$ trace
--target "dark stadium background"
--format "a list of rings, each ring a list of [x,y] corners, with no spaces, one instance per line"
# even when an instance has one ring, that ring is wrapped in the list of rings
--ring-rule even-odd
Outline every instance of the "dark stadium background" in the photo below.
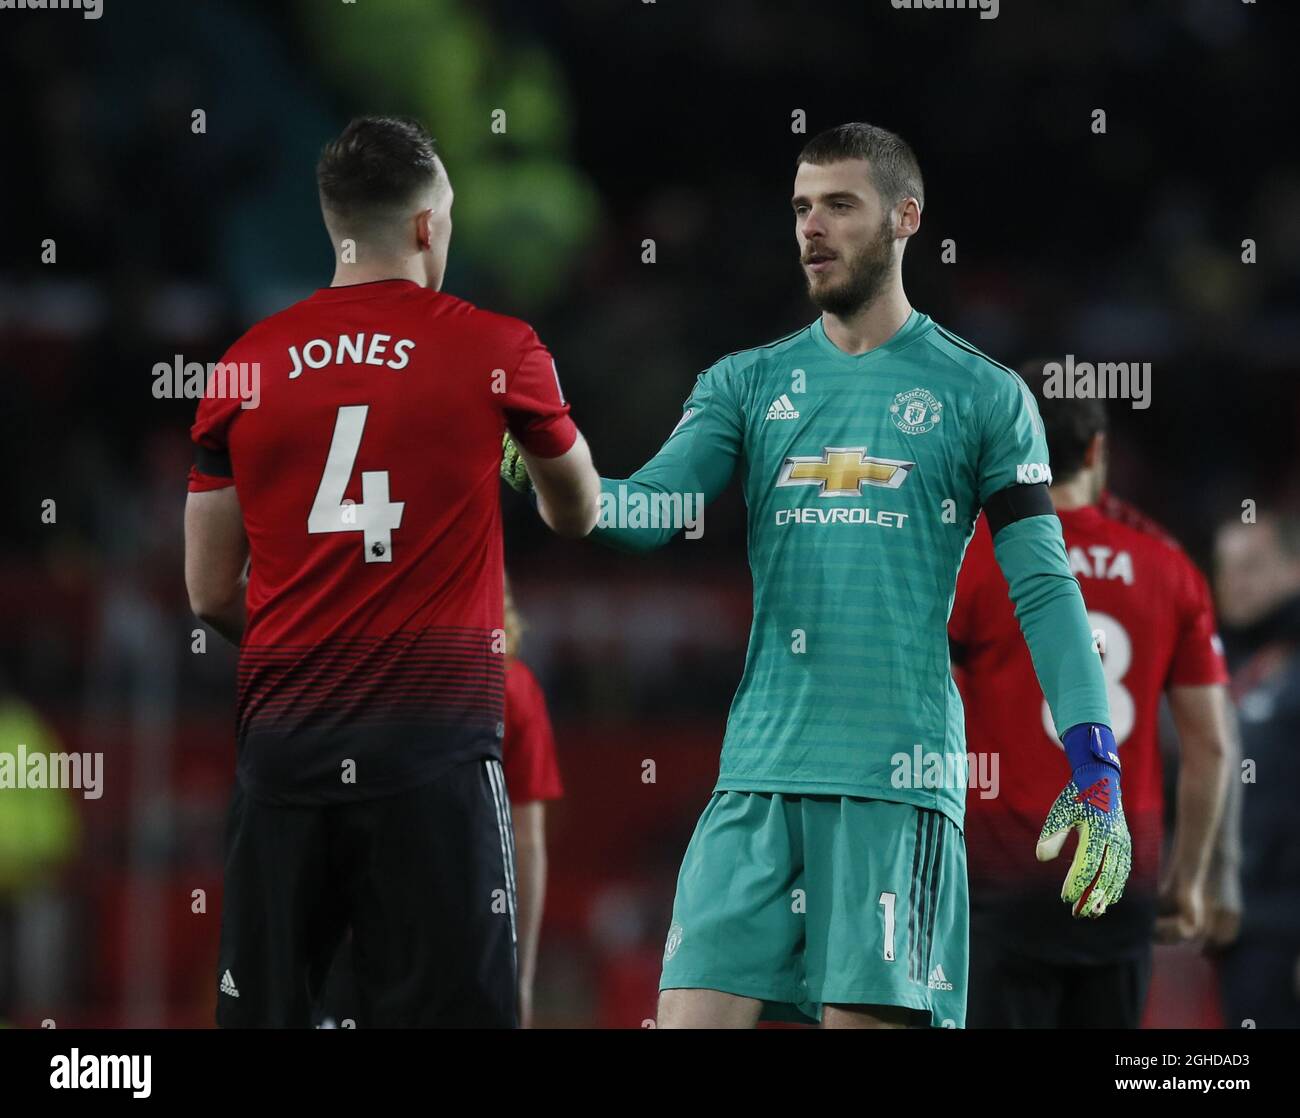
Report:
[[[805,3],[386,0],[285,2],[109,0],[98,22],[71,12],[0,12],[4,138],[0,156],[0,459],[8,486],[0,548],[0,677],[8,718],[30,703],[61,747],[106,754],[104,797],[46,794],[39,856],[18,821],[0,819],[0,961],[17,975],[0,1013],[16,1023],[207,1026],[213,1018],[223,822],[233,770],[233,654],[213,636],[206,655],[192,654],[179,531],[194,402],[152,398],[156,361],[214,361],[252,321],[329,282],[333,263],[317,210],[312,168],[320,145],[357,112],[411,112],[432,128],[457,191],[448,292],[531,321],[555,354],[565,388],[603,474],[624,476],[657,450],[698,373],[720,355],[783,335],[811,320],[792,246],[793,111],[806,112],[807,135],[851,118],[883,124],[911,140],[927,177],[927,209],[904,268],[911,302],[1007,364],[1042,356],[1154,362],[1152,408],[1113,407],[1113,488],[1173,530],[1204,565],[1215,525],[1240,513],[1241,500],[1295,500],[1300,419],[1300,180],[1292,109],[1294,41],[1265,4],[1004,1],[995,21],[958,11],[894,11],[886,0]],[[750,607],[743,503],[734,489],[706,513],[704,536],[640,560],[548,537],[525,505],[506,492],[507,560],[529,628],[523,651],[550,695],[568,796],[551,813],[551,881],[537,998],[539,1025],[638,1025],[650,1015],[677,864],[713,780],[727,707],[742,666]],[[1217,1019],[1204,964],[1183,953],[1157,981],[1151,1012],[1188,1023]],[[1240,262],[1245,237],[1258,242],[1258,264]],[[1089,131],[1095,108],[1107,110],[1107,134]],[[43,239],[57,241],[57,264],[41,263]],[[956,240],[956,263],[939,262],[944,239]],[[206,111],[206,134],[191,133],[192,110]],[[508,113],[504,136],[489,129],[496,108]],[[655,240],[657,262],[642,263],[642,239]],[[195,889],[207,890],[207,914],[192,912]],[[56,500],[56,523],[41,522],[43,500]],[[643,760],[656,761],[657,783],[642,783]]]

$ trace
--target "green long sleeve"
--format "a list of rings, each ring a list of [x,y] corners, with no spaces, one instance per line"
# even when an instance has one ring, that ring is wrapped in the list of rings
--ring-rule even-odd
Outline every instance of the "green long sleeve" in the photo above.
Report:
[[[1053,515],[1039,515],[1020,520],[1003,527],[994,538],[994,554],[1006,578],[1019,624],[1029,649],[1039,683],[1048,702],[1058,736],[1079,723],[1111,724],[1104,675],[1078,582],[1070,571],[1058,519]]]
[[[656,455],[626,480],[601,478],[601,514],[591,537],[619,550],[642,553],[663,546],[685,526],[689,535],[703,527],[703,507],[717,497],[730,481],[741,452],[743,427],[741,413],[731,397],[727,380],[728,362],[725,358],[699,377],[680,421]]]

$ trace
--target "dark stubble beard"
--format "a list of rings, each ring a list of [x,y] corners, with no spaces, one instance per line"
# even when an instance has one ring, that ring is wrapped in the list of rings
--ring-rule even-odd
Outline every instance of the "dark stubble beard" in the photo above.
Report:
[[[850,272],[846,279],[837,285],[814,290],[813,278],[805,272],[810,300],[821,310],[843,318],[850,317],[871,302],[879,292],[890,273],[894,239],[891,216],[887,215],[881,225],[875,238],[850,260],[840,256]]]

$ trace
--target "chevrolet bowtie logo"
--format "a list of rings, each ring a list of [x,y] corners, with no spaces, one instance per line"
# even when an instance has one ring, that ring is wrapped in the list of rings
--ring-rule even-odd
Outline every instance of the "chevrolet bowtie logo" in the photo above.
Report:
[[[859,496],[863,484],[894,489],[900,488],[916,463],[868,456],[865,447],[826,448],[821,456],[785,458],[777,484],[781,486],[813,485],[819,487],[821,497]]]

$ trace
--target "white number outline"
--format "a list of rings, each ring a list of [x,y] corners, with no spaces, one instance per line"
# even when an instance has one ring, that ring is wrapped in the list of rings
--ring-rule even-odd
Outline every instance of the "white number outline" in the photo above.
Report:
[[[326,534],[340,532],[361,532],[363,536],[363,554],[365,563],[392,563],[392,532],[401,527],[404,502],[391,502],[389,498],[389,471],[362,471],[362,500],[359,505],[344,496],[354,470],[368,412],[368,404],[339,407],[324,468],[307,522],[308,534]]]

